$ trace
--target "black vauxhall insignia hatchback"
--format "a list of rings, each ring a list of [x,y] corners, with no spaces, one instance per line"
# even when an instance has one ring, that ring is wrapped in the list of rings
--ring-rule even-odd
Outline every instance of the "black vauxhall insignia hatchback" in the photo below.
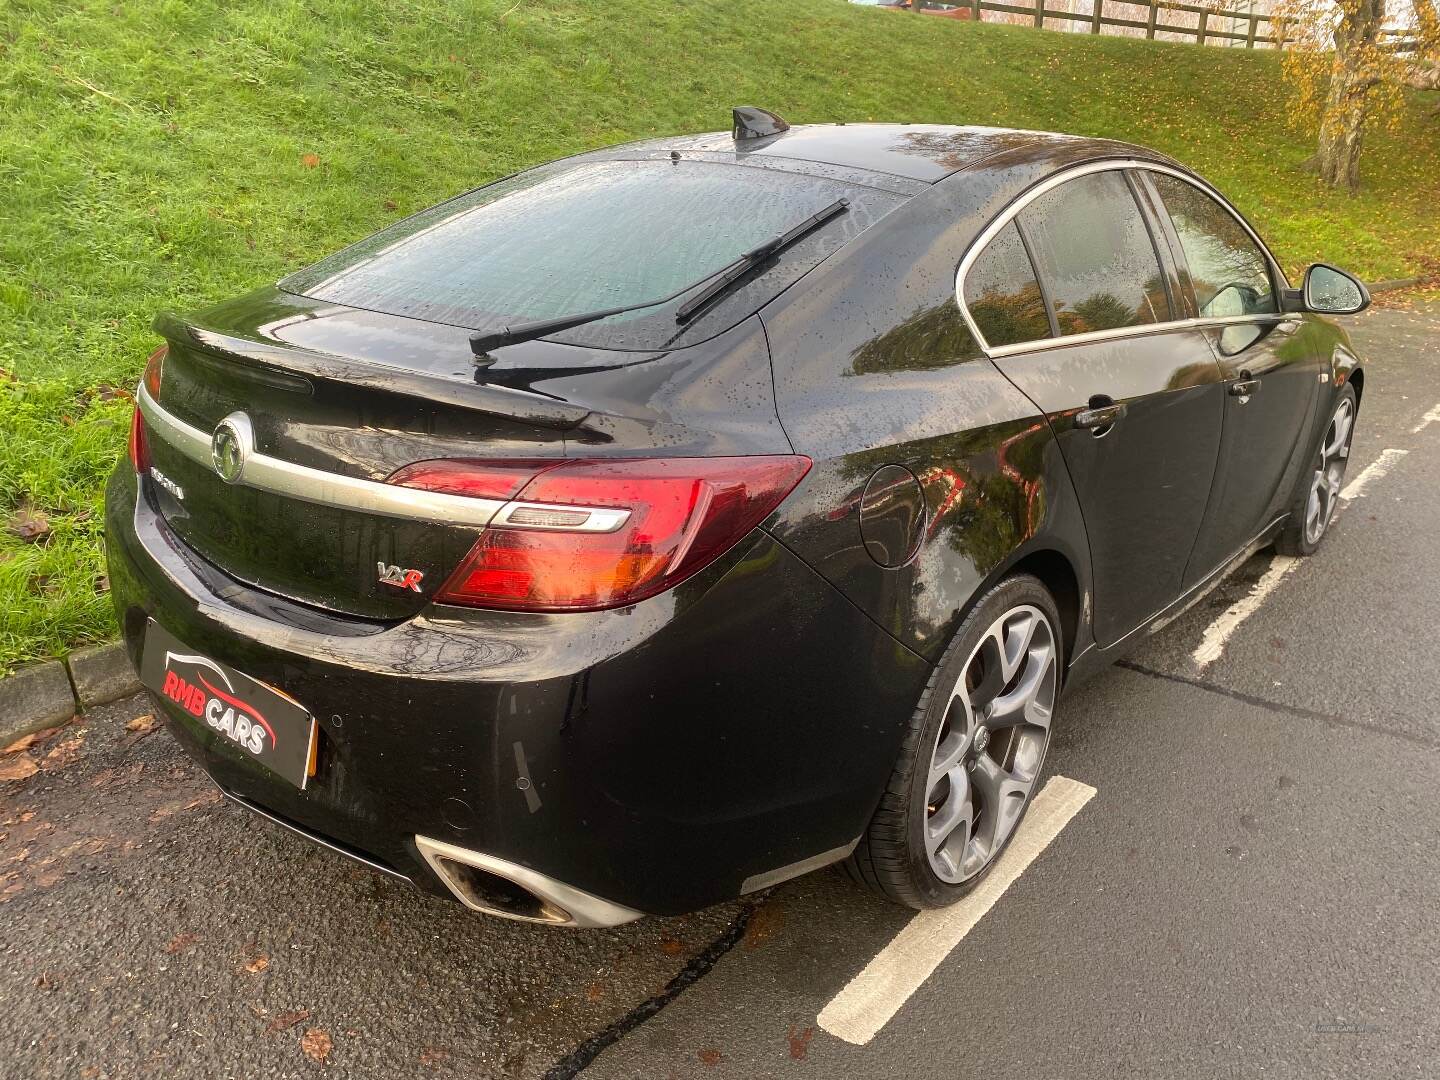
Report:
[[[420,213],[268,288],[182,319],[166,316],[139,391],[129,455],[108,486],[110,579],[130,654],[179,738],[232,800],[371,866],[503,917],[590,927],[697,909],[844,859],[856,879],[905,905],[944,906],[972,889],[1006,846],[1037,787],[1061,690],[1111,660],[1261,544],[1304,555],[1318,545],[1335,507],[1364,378],[1344,332],[1315,313],[1352,314],[1369,303],[1363,285],[1321,264],[1294,290],[1258,236],[1215,190],[1173,160],[1132,145],[1016,130],[884,125],[788,127],[771,113],[740,109],[732,132],[633,144],[541,165]]]

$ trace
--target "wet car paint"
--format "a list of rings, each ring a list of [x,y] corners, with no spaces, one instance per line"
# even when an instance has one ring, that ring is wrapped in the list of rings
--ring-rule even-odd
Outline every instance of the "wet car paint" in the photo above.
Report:
[[[201,731],[181,727],[181,738],[224,788],[438,891],[412,845],[416,833],[505,857],[646,913],[680,912],[737,895],[747,882],[850,844],[869,821],[930,668],[984,587],[1017,569],[1040,575],[1059,602],[1072,683],[1118,653],[1119,643],[1183,599],[1192,546],[1203,525],[1220,538],[1259,530],[1212,493],[1222,423],[1224,370],[1202,332],[1162,335],[1143,349],[1127,340],[991,361],[971,337],[955,303],[955,266],[982,228],[1031,185],[1065,166],[1111,157],[1170,160],[1124,144],[1020,132],[918,128],[866,129],[851,143],[839,126],[801,139],[787,132],[740,152],[712,135],[598,152],[615,156],[677,153],[858,177],[911,195],[907,204],[830,256],[759,311],[699,345],[644,355],[534,341],[502,351],[493,368],[474,369],[466,330],[345,309],[266,289],[185,323],[161,322],[178,356],[168,405],[204,430],[238,402],[256,408],[258,445],[303,464],[376,480],[409,461],[474,452],[524,457],[805,453],[815,465],[764,527],[678,589],[620,610],[558,616],[448,608],[417,599],[383,609],[324,610],[338,599],[228,573],[188,549],[167,517],[166,494],[120,467],[106,496],[113,593],[133,657],[152,614],[183,640],[293,695],[321,718],[323,769],[304,794],[277,782]],[[1095,374],[1132,404],[1160,394],[1165,405],[1111,444],[1146,468],[1149,489],[1172,467],[1185,481],[1169,507],[1128,503],[1124,474],[1086,468],[1065,443],[1095,438],[1069,422],[1093,392]],[[877,558],[860,524],[867,485],[887,467],[905,468],[924,496],[898,511],[906,558]],[[1328,323],[1303,317],[1304,363],[1322,369],[1325,350],[1353,365]],[[1157,560],[1152,593],[1123,604],[1127,561],[1147,552]],[[1166,466],[1176,408],[1190,415],[1192,457]],[[474,538],[462,530],[440,544],[439,564]],[[1350,370],[1345,366],[1305,418],[1321,414]],[[1109,526],[1085,510],[1114,504]],[[1292,433],[1298,461],[1312,430]],[[1096,557],[1108,526],[1114,548]]]

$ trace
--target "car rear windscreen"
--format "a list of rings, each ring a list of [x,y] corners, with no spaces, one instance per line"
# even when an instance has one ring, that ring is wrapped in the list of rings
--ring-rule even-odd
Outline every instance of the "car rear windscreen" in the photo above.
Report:
[[[702,341],[747,317],[852,237],[905,200],[902,196],[806,174],[704,161],[592,160],[545,166],[492,184],[410,217],[280,282],[281,289],[333,303],[481,330],[659,299],[729,264],[746,251],[786,231],[844,196],[850,208],[784,252],[770,265],[717,300],[690,324],[677,325],[674,311],[686,298],[550,335],[570,343],[622,349],[656,349]]]

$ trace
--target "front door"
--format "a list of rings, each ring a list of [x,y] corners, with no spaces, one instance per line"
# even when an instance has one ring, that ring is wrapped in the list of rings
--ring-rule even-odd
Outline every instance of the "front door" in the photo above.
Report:
[[[1182,288],[1192,289],[1199,319],[1216,321],[1204,330],[1217,358],[1226,386],[1223,433],[1215,485],[1185,578],[1187,585],[1203,579],[1240,550],[1285,510],[1305,461],[1321,371],[1320,352],[1308,342],[1299,317],[1280,314],[1276,271],[1263,248],[1232,211],[1190,182],[1167,173],[1145,173],[1168,214],[1165,233],[1182,271]]]

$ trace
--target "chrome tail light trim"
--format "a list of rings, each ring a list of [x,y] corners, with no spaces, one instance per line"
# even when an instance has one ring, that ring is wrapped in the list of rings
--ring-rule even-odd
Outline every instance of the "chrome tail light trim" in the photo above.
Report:
[[[239,472],[225,481],[311,503],[403,519],[482,528],[490,524],[506,527],[580,533],[609,533],[621,528],[631,513],[627,509],[518,502],[449,494],[351,477],[308,467],[255,451],[252,444],[244,446]],[[142,384],[137,390],[137,401],[147,426],[147,434],[168,444],[195,462],[213,471],[212,437],[161,407]],[[236,413],[220,423],[237,425]]]

